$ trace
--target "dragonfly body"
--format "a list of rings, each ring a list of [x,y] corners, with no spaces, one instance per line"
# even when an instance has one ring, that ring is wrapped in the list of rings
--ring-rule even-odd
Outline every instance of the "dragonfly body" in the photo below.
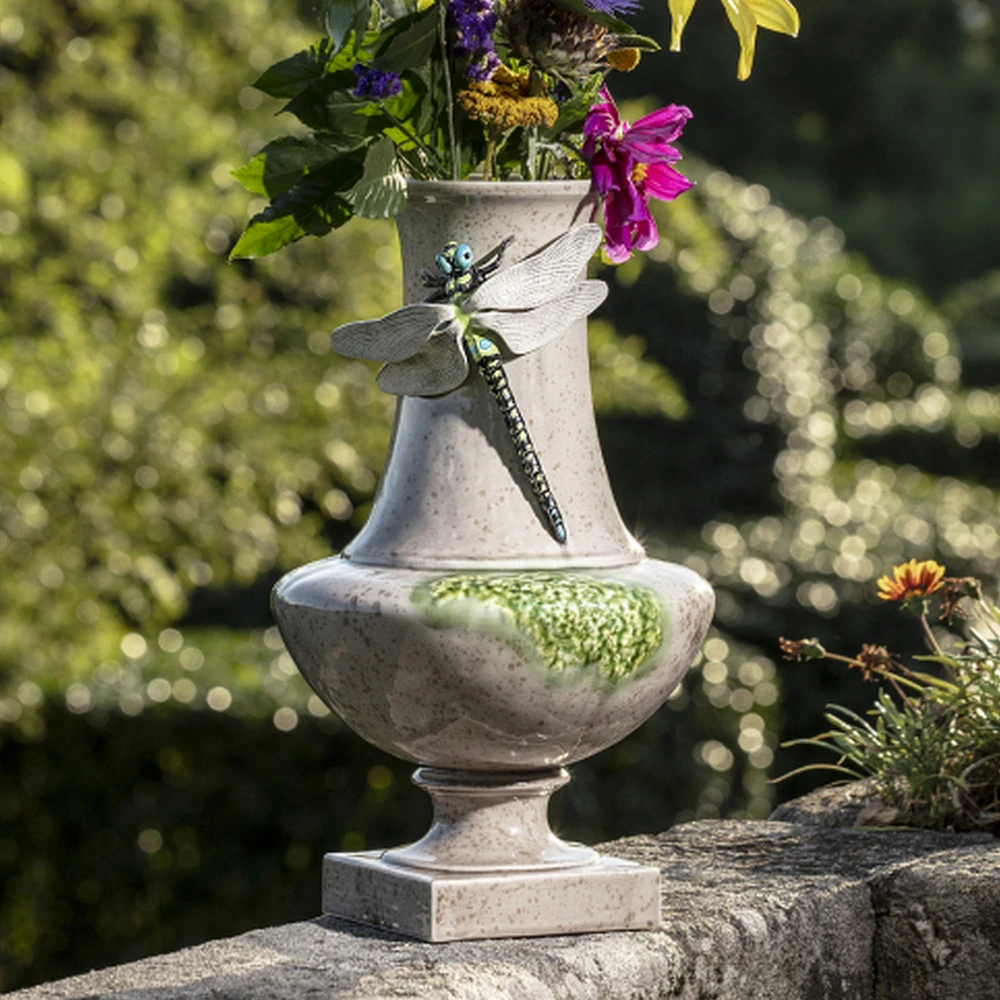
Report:
[[[463,332],[463,343],[471,358],[478,368],[502,415],[522,469],[537,503],[557,541],[564,543],[567,537],[563,516],[556,502],[524,419],[511,388],[498,345],[484,330],[478,327],[473,316]],[[450,241],[435,258],[439,275],[422,272],[424,284],[438,288],[427,301],[451,301],[459,306],[501,266],[503,256],[514,237],[508,237],[481,260],[476,262],[471,248],[465,243]]]
[[[519,407],[514,396],[501,357],[501,352],[493,340],[473,327],[464,333],[465,344],[502,414],[523,472],[554,537],[563,544],[567,537],[564,519],[555,499]]]
[[[508,238],[477,262],[467,244],[452,241],[436,256],[437,272],[420,272],[425,286],[435,289],[423,303],[408,305],[378,320],[349,323],[337,328],[331,336],[333,347],[346,356],[385,361],[376,379],[381,388],[394,394],[432,396],[452,391],[467,379],[471,362],[475,364],[501,412],[525,478],[554,538],[562,544],[567,538],[566,528],[504,369],[502,347],[512,355],[526,354],[543,346],[595,309],[608,293],[604,282],[580,280],[579,274],[600,243],[600,227],[588,223],[570,230],[544,249],[501,271],[503,255],[513,238]]]

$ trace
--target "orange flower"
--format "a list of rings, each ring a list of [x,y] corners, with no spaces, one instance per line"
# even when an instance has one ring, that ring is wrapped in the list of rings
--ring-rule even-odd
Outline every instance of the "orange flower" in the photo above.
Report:
[[[893,578],[886,575],[877,580],[878,595],[881,599],[902,602],[914,598],[927,597],[942,587],[942,579],[946,571],[944,567],[933,560],[918,561],[912,559],[907,563],[893,567]]]

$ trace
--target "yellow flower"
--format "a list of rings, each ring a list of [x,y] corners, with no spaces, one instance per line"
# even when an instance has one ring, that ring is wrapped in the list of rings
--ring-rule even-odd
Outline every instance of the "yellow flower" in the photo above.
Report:
[[[638,48],[630,47],[626,47],[611,51],[607,57],[607,61],[611,68],[621,72],[630,72],[637,67],[641,59],[641,52]]]
[[[558,106],[549,97],[529,95],[529,76],[528,72],[518,73],[500,65],[490,81],[472,82],[467,89],[458,92],[457,101],[472,118],[503,129],[536,125],[553,125],[558,117]]]
[[[907,563],[893,567],[893,578],[886,575],[877,580],[878,595],[881,599],[902,602],[915,598],[926,597],[943,587],[942,579],[946,569],[933,560],[918,561],[912,559]]]
[[[749,78],[754,58],[757,28],[759,27],[797,37],[799,29],[799,16],[795,7],[787,0],[720,0],[740,43],[740,55],[737,74],[740,81]],[[671,43],[671,51],[679,51],[683,31],[696,0],[668,0],[672,20]]]

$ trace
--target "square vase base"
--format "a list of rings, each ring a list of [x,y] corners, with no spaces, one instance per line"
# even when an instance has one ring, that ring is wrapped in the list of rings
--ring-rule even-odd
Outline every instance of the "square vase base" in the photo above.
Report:
[[[425,871],[384,862],[381,850],[355,853],[331,853],[324,856],[322,901],[323,913],[432,942],[501,937],[536,936],[618,930],[648,930],[660,927],[660,871],[618,858],[602,857],[589,865],[559,870],[464,874]]]

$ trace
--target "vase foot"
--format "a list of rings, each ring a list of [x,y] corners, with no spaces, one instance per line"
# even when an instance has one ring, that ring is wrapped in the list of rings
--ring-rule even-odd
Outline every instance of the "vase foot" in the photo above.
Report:
[[[381,851],[327,855],[323,858],[323,913],[431,942],[504,937],[537,936],[619,930],[651,930],[660,927],[660,871],[621,859],[602,857],[579,867],[537,871],[513,871],[472,874],[433,872],[386,862]]]
[[[547,816],[550,795],[570,780],[566,769],[555,768],[531,772],[470,772],[439,768],[419,768],[412,780],[430,794],[434,807],[434,822],[429,832],[417,843],[385,852],[384,863],[434,872],[465,873],[486,873],[557,870],[591,864],[599,857],[591,848],[562,841],[550,831]]]

